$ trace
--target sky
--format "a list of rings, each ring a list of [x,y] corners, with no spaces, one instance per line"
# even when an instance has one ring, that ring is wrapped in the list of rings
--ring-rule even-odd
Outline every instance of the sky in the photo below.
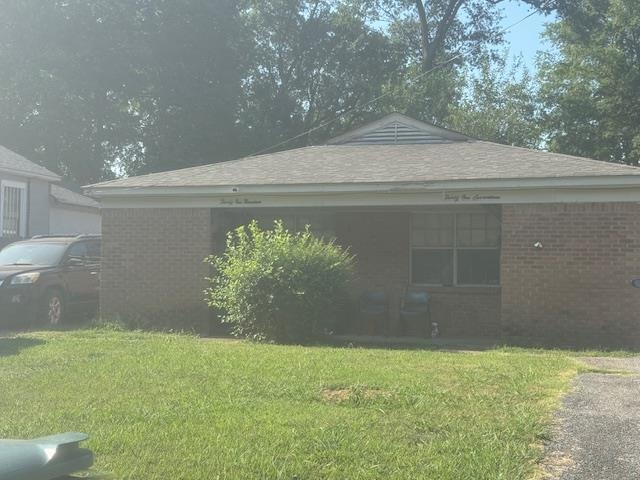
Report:
[[[550,47],[548,43],[543,42],[541,35],[544,30],[544,24],[554,20],[553,16],[547,16],[537,13],[516,26],[504,35],[509,46],[510,44],[509,53],[511,57],[522,54],[524,62],[531,73],[535,72],[535,57],[538,50],[548,50]],[[502,24],[505,28],[527,16],[533,10],[530,6],[519,2],[512,1],[503,3],[505,16]]]

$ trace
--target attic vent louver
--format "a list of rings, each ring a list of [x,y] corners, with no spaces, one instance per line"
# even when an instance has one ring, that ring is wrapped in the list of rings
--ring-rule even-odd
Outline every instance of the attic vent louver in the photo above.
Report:
[[[360,145],[383,144],[426,144],[451,143],[451,140],[445,138],[435,133],[404,124],[400,122],[394,121],[374,130],[353,138],[345,142],[347,144]]]

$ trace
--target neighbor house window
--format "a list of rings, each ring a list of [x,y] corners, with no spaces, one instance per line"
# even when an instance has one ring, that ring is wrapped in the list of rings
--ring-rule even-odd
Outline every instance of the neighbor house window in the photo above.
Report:
[[[479,211],[463,213],[417,213],[412,216],[411,249],[411,279],[413,284],[450,285],[499,285],[500,239],[500,219],[495,211]]]
[[[27,189],[25,184],[17,182],[4,181],[0,183],[0,209],[2,214],[0,220],[0,236],[12,238],[23,237],[26,235],[26,196]]]

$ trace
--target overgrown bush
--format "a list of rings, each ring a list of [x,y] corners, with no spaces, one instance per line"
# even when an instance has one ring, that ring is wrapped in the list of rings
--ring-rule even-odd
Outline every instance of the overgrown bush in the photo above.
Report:
[[[205,298],[210,307],[217,309],[220,313],[222,322],[230,324],[235,335],[262,340],[282,342],[300,342],[310,339],[314,334],[332,330],[335,322],[344,307],[354,260],[348,252],[332,242],[327,242],[313,236],[307,228],[304,232],[294,233],[287,231],[281,221],[276,221],[272,230],[261,230],[255,222],[228,232],[226,250],[221,256],[211,256],[206,259],[215,269],[215,275],[209,279],[210,287],[205,290]]]

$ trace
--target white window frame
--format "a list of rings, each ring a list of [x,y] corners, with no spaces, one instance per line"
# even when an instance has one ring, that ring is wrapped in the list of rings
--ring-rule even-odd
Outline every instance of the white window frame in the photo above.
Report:
[[[498,284],[458,284],[458,250],[489,250],[501,252],[502,248],[502,241],[501,236],[498,247],[460,247],[457,245],[458,225],[457,215],[462,214],[472,214],[482,213],[489,214],[492,213],[482,208],[467,208],[463,209],[438,209],[414,211],[410,211],[409,230],[409,284],[422,287],[438,287],[461,288],[471,287],[492,288],[499,288],[501,285],[501,278]],[[452,264],[453,272],[451,285],[426,283],[413,283],[413,250],[451,250],[453,254]],[[453,216],[453,243],[451,247],[414,247],[413,242],[413,221],[414,215],[431,214],[447,214]],[[499,269],[501,260],[499,260]]]
[[[18,235],[22,238],[26,237],[27,233],[27,223],[28,219],[27,210],[27,200],[28,188],[27,184],[28,183],[10,180],[2,180],[0,183],[0,236],[4,230],[4,213],[5,191],[5,187],[17,188],[21,190],[20,200],[19,229]]]

